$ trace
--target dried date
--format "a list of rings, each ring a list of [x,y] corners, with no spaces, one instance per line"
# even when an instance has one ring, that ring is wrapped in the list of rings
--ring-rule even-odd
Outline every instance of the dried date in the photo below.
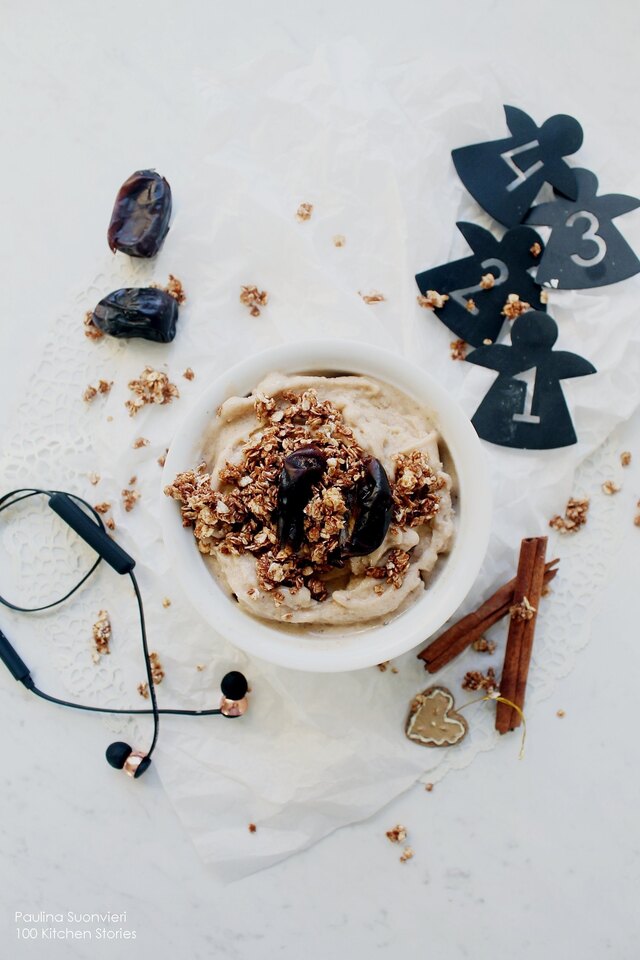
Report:
[[[111,293],[100,301],[94,310],[92,316],[93,323],[101,332],[117,338],[142,338],[150,341],[167,343],[174,339],[178,317],[178,302],[161,288],[149,288],[122,288]]]
[[[171,188],[167,180],[153,170],[144,170],[136,172],[125,181],[117,195],[108,229],[108,243],[112,251],[120,251],[133,257],[144,258],[154,257],[160,249],[168,232],[172,206]]]
[[[378,548],[384,541],[393,516],[393,498],[387,474],[382,464],[375,458],[370,458],[366,464],[364,476],[357,486],[355,493],[354,518],[349,539],[344,549],[344,555],[354,557],[368,555]]]
[[[278,484],[278,503],[276,512],[278,536],[281,546],[290,545],[295,551],[300,548],[304,534],[304,509],[311,498],[313,484],[319,480],[326,469],[326,459],[319,449],[311,445],[299,449],[285,457]]]

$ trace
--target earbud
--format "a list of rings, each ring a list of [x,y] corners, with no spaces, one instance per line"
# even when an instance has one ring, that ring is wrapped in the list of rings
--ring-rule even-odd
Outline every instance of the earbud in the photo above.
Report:
[[[248,689],[248,684],[246,679],[243,674],[237,671],[231,671],[224,676],[221,682],[221,691],[223,695],[220,704],[220,710],[222,714],[227,717],[236,717],[241,716],[248,710],[248,700],[246,696]]]
[[[124,769],[125,773],[134,778],[138,778],[147,770],[151,763],[151,758],[141,752],[132,750],[131,746],[123,742],[115,742],[110,744],[106,751],[106,758],[108,763],[113,767],[117,769]]]

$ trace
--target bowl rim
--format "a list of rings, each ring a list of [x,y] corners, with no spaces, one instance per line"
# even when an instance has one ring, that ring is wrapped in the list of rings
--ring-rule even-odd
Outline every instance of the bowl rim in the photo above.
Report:
[[[275,346],[247,357],[220,374],[196,400],[178,426],[166,456],[160,494],[160,517],[163,536],[176,576],[192,605],[223,638],[249,655],[289,669],[329,673],[365,668],[395,658],[424,642],[448,620],[464,600],[478,575],[487,549],[491,525],[491,497],[486,456],[470,420],[446,388],[424,370],[398,354],[373,345],[346,339],[301,340]],[[459,489],[455,541],[437,577],[422,596],[389,622],[331,637],[283,630],[277,624],[253,617],[232,600],[207,567],[190,528],[182,526],[178,503],[161,492],[179,471],[192,469],[199,460],[204,432],[219,405],[229,397],[246,395],[272,370],[290,374],[322,371],[363,375],[385,381],[432,411],[456,469]]]

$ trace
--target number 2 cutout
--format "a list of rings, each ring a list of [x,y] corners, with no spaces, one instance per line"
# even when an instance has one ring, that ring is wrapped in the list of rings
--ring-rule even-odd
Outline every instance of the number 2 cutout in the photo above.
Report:
[[[600,225],[598,219],[589,211],[583,210],[572,214],[565,222],[566,227],[572,227],[577,220],[582,218],[588,221],[588,227],[581,236],[581,240],[586,241],[590,241],[596,244],[597,250],[593,257],[588,258],[584,258],[577,254],[571,254],[571,260],[577,265],[583,267],[591,267],[600,263],[606,257],[607,247],[605,241],[597,232]]]
[[[532,414],[532,407],[537,371],[537,367],[534,367],[522,372],[522,374],[514,379],[524,383],[526,388],[524,402],[523,412],[513,414],[512,419],[515,422],[538,424],[541,422],[540,417]]]
[[[474,316],[479,315],[479,309],[474,305],[471,310],[467,306],[469,295],[480,292],[484,289],[480,283],[469,288],[460,288],[449,293],[450,298],[466,309]],[[483,260],[480,265],[483,270],[493,267],[497,269],[498,275],[494,277],[494,281],[493,288],[503,284],[508,280],[509,274],[508,268],[505,262],[494,258]]]

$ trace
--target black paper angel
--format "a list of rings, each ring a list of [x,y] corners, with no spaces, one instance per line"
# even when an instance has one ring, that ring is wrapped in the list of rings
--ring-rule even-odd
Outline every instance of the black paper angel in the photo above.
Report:
[[[511,333],[512,346],[502,345],[481,346],[466,357],[466,361],[498,371],[498,376],[472,418],[472,422],[479,436],[495,444],[522,449],[553,449],[573,444],[578,440],[560,383],[564,379],[596,373],[595,366],[574,353],[552,350],[558,334],[557,325],[551,317],[539,311],[528,311],[514,321]]]
[[[480,143],[452,150],[452,157],[457,172],[467,190],[490,215],[507,227],[522,223],[545,181],[549,183],[561,193],[571,198],[576,197],[576,183],[573,171],[562,158],[576,152],[582,144],[583,132],[576,118],[561,114],[550,117],[539,128],[528,114],[517,108],[504,105],[506,120],[511,136],[500,140]]]
[[[596,175],[585,169],[575,169],[578,190],[575,201],[558,195],[555,201],[537,205],[530,212],[526,222],[551,227],[552,231],[537,274],[537,282],[561,289],[583,289],[606,285],[629,278],[640,271],[640,260],[613,224],[612,220],[640,206],[640,200],[629,196],[618,194],[597,195],[598,181]]]
[[[528,271],[538,264],[543,244],[539,235],[529,226],[519,226],[509,230],[499,242],[489,230],[469,222],[460,222],[456,225],[473,251],[473,255],[424,271],[416,276],[416,283],[424,296],[430,289],[449,296],[443,307],[435,310],[440,320],[459,337],[474,346],[481,346],[487,338],[493,342],[497,339],[505,321],[502,311],[510,293],[515,293],[535,309],[544,311],[546,307],[540,300],[541,290]],[[494,285],[480,281],[489,274]]]

